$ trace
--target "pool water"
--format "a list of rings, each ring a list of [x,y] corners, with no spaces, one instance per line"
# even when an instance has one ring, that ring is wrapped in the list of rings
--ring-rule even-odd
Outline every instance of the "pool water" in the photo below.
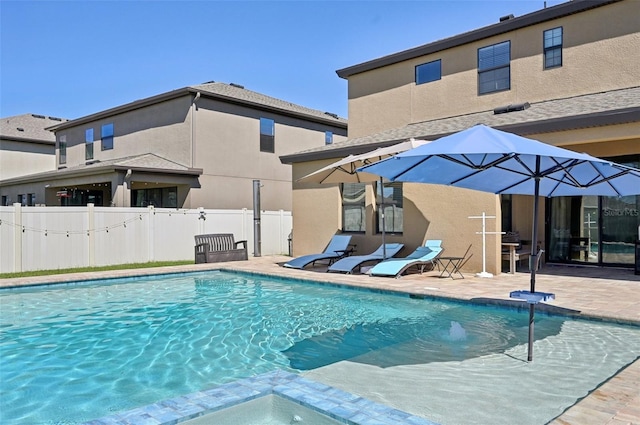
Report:
[[[546,393],[551,383],[561,382],[562,397],[542,397],[519,407],[523,416],[544,413],[547,422],[636,357],[640,351],[640,328],[616,326],[537,314],[536,321],[536,356],[533,364],[546,366],[537,370],[518,359],[526,358],[527,313],[506,309],[427,300],[313,284],[289,280],[223,272],[208,272],[103,281],[43,288],[0,291],[0,386],[0,422],[10,424],[78,423],[277,369],[315,374],[315,379],[363,396],[370,396],[409,412],[416,409],[416,402],[386,394],[380,383],[400,394],[433,391],[410,377],[429,369],[429,387],[455,388],[456,379],[474,375],[480,369],[479,381],[465,384],[463,391],[420,398],[429,419],[447,424],[446,412],[456,413],[469,399],[482,399],[476,393],[495,394],[483,372],[503,374],[523,369],[520,385],[535,393],[538,386]],[[546,365],[547,348],[562,359]],[[497,386],[509,385],[509,379],[499,380]],[[562,339],[566,329],[571,329],[569,340]]]

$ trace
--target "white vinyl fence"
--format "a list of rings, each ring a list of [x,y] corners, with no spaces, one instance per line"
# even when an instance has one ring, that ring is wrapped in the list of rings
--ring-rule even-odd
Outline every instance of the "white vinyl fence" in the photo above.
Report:
[[[233,233],[236,240],[247,240],[249,256],[255,255],[253,210],[168,209],[151,207],[136,208],[95,207],[91,204],[85,207],[22,207],[19,203],[12,206],[0,207],[0,273],[67,268],[162,261],[194,260],[194,236],[198,234],[217,233]],[[292,220],[291,211],[261,211],[261,255],[288,254]]]

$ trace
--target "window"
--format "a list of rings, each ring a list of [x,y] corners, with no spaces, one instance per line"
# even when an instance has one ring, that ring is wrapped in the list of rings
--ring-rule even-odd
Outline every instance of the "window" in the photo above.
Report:
[[[260,151],[264,152],[275,153],[275,124],[274,120],[265,118],[260,118]]]
[[[59,164],[66,164],[66,152],[67,148],[66,135],[61,135],[59,141]]]
[[[35,201],[36,199],[35,194],[31,193],[29,194],[27,194],[27,200],[26,202],[28,206],[35,206]]]
[[[384,211],[385,225],[385,233],[403,233],[403,191],[401,182],[386,182],[381,187],[380,183],[376,183],[376,203],[378,207],[377,216],[377,232],[382,233],[382,216],[381,212]]]
[[[563,32],[562,27],[556,28],[544,31],[543,37],[544,39],[544,68],[547,69],[562,66],[562,54]]]
[[[363,183],[342,183],[342,231],[347,232],[365,232],[365,193],[366,185]]]
[[[8,206],[8,203],[9,201],[6,195],[2,195],[1,198],[1,205],[4,206]]]
[[[114,135],[114,128],[112,123],[108,124],[102,125],[101,132],[101,151],[113,149]]]
[[[437,60],[431,62],[419,65],[415,67],[415,78],[416,84],[421,84],[439,80],[441,79],[441,60]]]
[[[21,204],[22,206],[26,206],[26,195],[22,194],[18,194],[17,198],[17,202]]]
[[[85,160],[89,160],[93,159],[94,155],[93,150],[93,130],[91,127],[90,129],[86,129],[85,134]]]
[[[509,232],[514,230],[512,227],[512,195],[508,194],[503,194],[500,196],[501,204],[501,217],[502,225],[501,230],[504,232]]]
[[[131,201],[132,206],[137,207],[144,207],[151,206],[165,208],[177,208],[177,187],[171,187],[148,189],[132,190]]]
[[[478,49],[478,88],[479,94],[483,94],[511,89],[510,88],[510,41],[504,42]]]
[[[325,145],[329,145],[332,144],[333,140],[333,133],[330,131],[325,131]]]

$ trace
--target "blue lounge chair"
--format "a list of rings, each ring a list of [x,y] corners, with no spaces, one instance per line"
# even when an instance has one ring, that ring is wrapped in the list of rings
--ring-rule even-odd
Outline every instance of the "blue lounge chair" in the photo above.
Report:
[[[382,245],[374,252],[368,255],[354,256],[346,257],[339,260],[332,264],[328,269],[329,272],[340,272],[350,274],[357,268],[359,269],[364,263],[379,262],[383,260],[383,247],[386,245],[386,258],[392,257],[398,253],[404,246],[404,244],[398,243],[392,243],[383,245]]]
[[[404,258],[392,258],[382,261],[373,267],[370,271],[371,276],[392,276],[398,278],[407,270],[412,267],[418,267],[421,274],[427,265],[434,266],[436,260],[443,250],[441,246],[442,240],[427,240],[424,246],[418,247],[415,251]]]
[[[322,254],[310,254],[295,258],[284,264],[284,267],[302,269],[309,264],[315,265],[315,261],[328,260],[330,264],[335,261],[345,256],[349,252],[349,246],[351,242],[351,235],[334,235]]]

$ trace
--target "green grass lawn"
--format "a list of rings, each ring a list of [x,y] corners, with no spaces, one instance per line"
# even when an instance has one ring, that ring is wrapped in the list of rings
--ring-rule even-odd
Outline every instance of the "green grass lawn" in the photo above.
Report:
[[[0,279],[9,278],[39,276],[84,272],[100,271],[119,270],[128,269],[149,268],[167,266],[182,265],[193,264],[192,260],[186,261],[171,261],[159,262],[137,263],[95,267],[88,267],[64,269],[30,271],[26,272],[8,273],[0,273]]]

